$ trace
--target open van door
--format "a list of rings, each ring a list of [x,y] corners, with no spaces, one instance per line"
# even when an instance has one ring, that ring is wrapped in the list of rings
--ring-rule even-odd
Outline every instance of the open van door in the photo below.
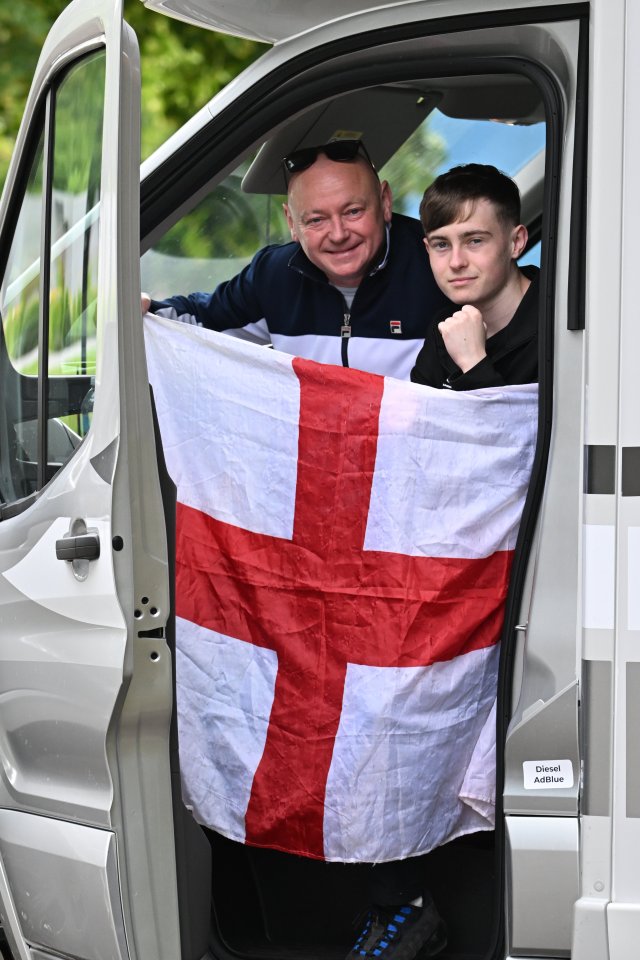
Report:
[[[180,955],[172,821],[168,730],[171,711],[171,662],[163,638],[169,603],[165,532],[139,309],[139,64],[136,37],[122,20],[122,0],[71,3],[53,27],[40,58],[0,210],[0,630],[0,900],[3,926],[15,960],[65,955],[81,958],[174,958]]]

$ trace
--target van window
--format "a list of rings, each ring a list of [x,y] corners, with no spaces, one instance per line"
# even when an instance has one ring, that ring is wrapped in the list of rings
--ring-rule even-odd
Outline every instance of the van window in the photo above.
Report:
[[[545,126],[543,122],[527,125],[518,125],[488,120],[470,120],[449,117],[436,108],[381,169],[380,176],[389,181],[393,189],[395,210],[418,218],[420,201],[424,191],[435,177],[456,165],[471,162],[491,164],[515,179],[521,169],[545,148]]]
[[[100,171],[102,147],[102,111],[104,84],[104,56],[77,64],[62,85],[57,95],[52,190],[52,228],[50,257],[48,391],[49,403],[63,403],[60,387],[64,383],[69,413],[74,406],[72,397],[75,392],[69,378],[90,376],[92,380],[80,407],[66,418],[67,426],[83,438],[89,428],[92,410],[92,389],[95,378],[96,350],[96,309],[100,204]]]
[[[158,299],[178,292],[214,289],[217,284],[233,276],[248,264],[256,251],[267,244],[286,242],[290,239],[282,209],[285,195],[244,194],[241,187],[242,179],[256,156],[252,153],[187,215],[183,217],[141,258],[141,286]]]
[[[5,504],[29,496],[42,487],[73,454],[90,427],[95,373],[96,297],[104,77],[104,53],[96,53],[73,66],[56,89],[50,92],[39,138],[16,223],[0,293],[3,338],[0,342],[0,362],[5,398],[5,418],[0,427],[0,498]]]
[[[248,263],[255,252],[266,244],[285,242],[290,239],[282,211],[283,195],[242,192],[241,181],[255,158],[253,154],[247,158],[190,212],[180,219],[141,259],[142,288],[158,299],[178,293],[213,290],[218,283],[233,276]],[[396,211],[416,218],[423,192],[436,175],[459,163],[470,162],[492,163],[513,178],[535,156],[545,149],[545,126],[543,122],[527,125],[450,118],[435,108],[380,169],[380,176],[391,183]],[[530,256],[526,262],[539,264],[539,247],[536,255]]]
[[[0,498],[4,503],[27,496],[35,489],[36,469],[34,458],[28,456],[20,441],[20,428],[26,423],[35,423],[37,414],[37,384],[39,360],[40,270],[39,248],[43,216],[43,155],[44,133],[39,139],[18,217],[0,294],[2,329],[0,360],[6,416],[0,426]]]

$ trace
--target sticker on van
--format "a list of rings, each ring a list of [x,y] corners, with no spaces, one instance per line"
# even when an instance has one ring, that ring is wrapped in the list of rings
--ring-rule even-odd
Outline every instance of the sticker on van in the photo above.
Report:
[[[574,781],[573,766],[571,760],[563,759],[564,760],[523,761],[524,788],[528,790],[569,788],[573,787]]]

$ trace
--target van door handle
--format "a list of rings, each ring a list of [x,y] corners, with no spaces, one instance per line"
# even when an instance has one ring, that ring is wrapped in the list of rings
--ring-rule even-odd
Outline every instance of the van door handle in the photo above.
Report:
[[[81,535],[65,537],[56,541],[56,555],[57,559],[70,562],[76,560],[95,560],[99,558],[100,554],[100,542],[98,533],[89,533]]]

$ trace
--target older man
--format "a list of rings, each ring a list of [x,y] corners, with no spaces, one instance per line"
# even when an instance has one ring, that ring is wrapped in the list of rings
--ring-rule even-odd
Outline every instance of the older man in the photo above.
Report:
[[[288,200],[284,207],[293,242],[262,248],[240,274],[219,285],[213,293],[197,293],[150,301],[153,312],[221,331],[245,328],[250,335],[294,355],[407,380],[423,341],[427,322],[434,312],[448,302],[435,284],[424,250],[420,222],[391,212],[392,198],[388,183],[380,181],[360,140],[337,140],[323,145],[301,149],[283,160],[288,183]]]
[[[419,221],[392,213],[392,197],[388,182],[381,182],[360,140],[336,140],[323,145],[302,149],[283,159],[288,185],[288,198],[284,209],[293,242],[262,248],[244,270],[209,294],[197,293],[150,302],[152,312],[222,331],[246,328],[248,334],[290,354],[408,380],[431,316],[450,304],[435,283],[423,246],[423,232]],[[383,955],[391,960],[411,960],[418,955],[433,956],[444,948],[447,935],[429,894],[424,889],[423,864],[420,858],[373,866],[370,878],[372,907],[347,960]],[[143,310],[149,307],[149,299],[143,297]]]

